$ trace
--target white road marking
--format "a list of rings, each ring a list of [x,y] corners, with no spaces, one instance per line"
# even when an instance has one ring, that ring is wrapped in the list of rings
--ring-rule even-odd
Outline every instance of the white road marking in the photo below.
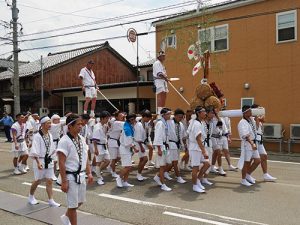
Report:
[[[277,163],[284,164],[299,165],[300,165],[300,163],[296,162],[291,162],[283,161],[269,160],[268,161],[268,162]],[[235,157],[230,157],[233,159],[239,160],[239,158]]]
[[[249,223],[253,224],[262,225],[268,225],[266,224],[257,222],[241,219],[214,214],[201,211],[192,210],[184,208],[176,207],[168,205],[150,202],[140,200],[124,197],[113,195],[102,193],[103,194],[98,194],[98,196],[113,199],[128,202],[142,205],[149,206],[159,206],[164,208],[177,209],[175,210],[186,211],[201,214],[217,217],[221,219],[234,221],[239,222]]]
[[[162,213],[165,215],[167,215],[181,218],[186,219],[202,222],[210,224],[219,225],[231,225],[231,224],[219,222],[217,221],[209,220],[196,217],[180,214],[166,211]]]
[[[21,183],[24,185],[30,186],[33,184],[26,182]],[[53,191],[60,192],[62,192],[60,189],[54,188],[53,187]],[[38,188],[46,189],[46,186],[42,185],[39,185]]]

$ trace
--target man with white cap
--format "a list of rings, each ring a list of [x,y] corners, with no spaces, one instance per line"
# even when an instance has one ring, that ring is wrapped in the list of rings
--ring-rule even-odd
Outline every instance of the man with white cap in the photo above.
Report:
[[[157,184],[161,186],[161,190],[166,191],[172,191],[172,189],[168,187],[165,183],[165,176],[168,177],[168,175],[166,171],[167,165],[168,167],[171,163],[169,156],[168,157],[169,151],[169,146],[168,131],[169,127],[167,121],[170,120],[172,111],[168,108],[163,108],[160,112],[161,118],[156,122],[155,129],[155,133],[154,138],[153,145],[157,150],[157,154],[156,163],[158,168],[159,166],[159,172],[155,175],[154,180]]]
[[[55,152],[55,145],[52,136],[49,132],[51,125],[51,119],[46,116],[41,118],[40,122],[41,124],[41,128],[38,133],[33,136],[33,140],[30,155],[32,157],[33,161],[34,181],[31,186],[30,190],[30,194],[28,200],[29,203],[33,205],[38,204],[38,201],[34,198],[34,193],[36,189],[43,179],[46,179],[46,190],[48,197],[48,202],[50,206],[55,207],[61,206],[53,200],[52,179],[54,175],[52,156]]]
[[[61,190],[66,193],[67,197],[67,212],[60,217],[64,225],[77,225],[77,211],[78,207],[82,205],[86,200],[86,173],[88,176],[88,180],[87,180],[89,184],[93,182],[93,178],[88,161],[88,149],[84,139],[79,133],[80,133],[82,126],[82,122],[80,117],[76,114],[71,114],[66,118],[66,123],[68,127],[68,133],[61,138],[59,142],[57,151],[59,161],[60,173],[62,179]]]
[[[241,155],[238,164],[238,168],[242,170],[242,179],[241,184],[245,186],[251,186],[255,183],[255,179],[250,174],[257,168],[261,161],[260,158],[256,143],[256,134],[255,123],[252,117],[251,107],[248,105],[244,105],[242,108],[243,116],[238,125],[238,130],[241,141]]]
[[[84,112],[84,114],[86,114],[88,109],[89,104],[91,101],[91,109],[90,116],[93,117],[95,116],[94,110],[95,110],[97,95],[97,88],[98,90],[97,84],[95,79],[95,75],[93,71],[92,70],[93,64],[94,66],[94,61],[90,60],[87,64],[86,67],[82,68],[80,72],[79,77],[82,81],[82,89],[84,93],[85,97]]]
[[[160,51],[158,54],[157,59],[153,65],[153,74],[155,89],[156,94],[157,98],[157,112],[155,113],[159,114],[163,107],[165,107],[166,97],[167,99],[167,93],[169,92],[167,83],[169,82],[169,79],[168,79],[165,67],[163,64],[165,60],[165,53],[164,51]]]

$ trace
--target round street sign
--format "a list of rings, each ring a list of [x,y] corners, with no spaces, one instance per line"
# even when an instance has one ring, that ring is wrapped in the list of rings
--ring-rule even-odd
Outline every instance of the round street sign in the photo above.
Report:
[[[136,41],[137,37],[137,33],[135,29],[131,28],[129,29],[128,29],[127,33],[127,37],[129,42],[133,42],[134,43]]]

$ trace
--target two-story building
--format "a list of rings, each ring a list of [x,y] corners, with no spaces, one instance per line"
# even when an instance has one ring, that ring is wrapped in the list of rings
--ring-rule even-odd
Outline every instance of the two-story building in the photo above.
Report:
[[[167,55],[165,65],[169,76],[179,77],[180,81],[173,83],[177,88],[183,90],[183,94],[187,99],[191,99],[198,84],[203,77],[203,71],[198,72],[197,76],[192,76],[192,71],[197,61],[189,59],[187,54],[189,46],[197,41],[211,52],[211,66],[209,78],[210,82],[215,81],[224,92],[228,109],[239,109],[245,104],[256,103],[266,108],[266,122],[280,124],[285,131],[284,136],[285,141],[291,137],[300,138],[300,128],[295,125],[290,133],[291,124],[300,124],[300,100],[298,91],[300,83],[299,73],[300,69],[300,45],[298,39],[298,32],[300,1],[290,0],[237,0],[224,2],[216,5],[209,6],[199,11],[194,10],[179,16],[172,17],[154,22],[156,29],[156,49],[166,48]],[[171,88],[166,104],[173,109],[179,107],[189,109],[188,105],[183,101],[179,101],[176,93]],[[233,136],[238,137],[236,128],[239,118],[232,118]],[[299,145],[294,145],[294,151],[300,151]]]

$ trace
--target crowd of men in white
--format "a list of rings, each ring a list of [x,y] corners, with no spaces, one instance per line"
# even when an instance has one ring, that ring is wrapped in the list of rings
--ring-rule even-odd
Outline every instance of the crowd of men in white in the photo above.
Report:
[[[226,174],[222,166],[222,155],[224,155],[228,165],[228,170],[234,170],[241,169],[242,173],[241,184],[248,187],[256,183],[251,174],[261,163],[264,181],[273,181],[277,179],[267,173],[267,154],[263,145],[262,132],[262,117],[252,117],[250,106],[243,106],[243,117],[238,125],[238,130],[241,141],[241,156],[237,168],[231,164],[228,145],[231,141],[231,127],[229,118],[217,117],[218,113],[213,109],[206,109],[199,106],[193,111],[189,110],[186,114],[182,109],[177,109],[173,112],[167,108],[162,109],[158,118],[154,118],[149,110],[144,110],[139,117],[134,114],[127,115],[123,112],[116,112],[113,117],[106,111],[101,112],[96,118],[91,118],[88,114],[78,115],[71,113],[62,118],[57,115],[39,118],[37,114],[28,115],[18,114],[11,130],[13,141],[12,146],[14,170],[15,175],[26,173],[29,169],[27,161],[29,155],[33,160],[34,181],[30,190],[29,203],[34,205],[38,203],[34,196],[34,192],[43,179],[46,179],[46,189],[49,199],[49,205],[56,207],[61,206],[53,200],[52,185],[53,180],[60,184],[62,191],[67,192],[67,203],[68,211],[61,218],[64,224],[76,224],[76,209],[85,201],[86,185],[86,178],[89,183],[93,181],[92,171],[96,174],[98,184],[102,186],[105,182],[102,176],[102,171],[108,169],[116,181],[117,187],[122,188],[135,186],[127,181],[133,165],[132,156],[137,153],[139,159],[136,179],[141,182],[147,179],[143,174],[144,168],[153,166],[159,169],[153,180],[160,186],[162,191],[172,191],[165,181],[175,180],[170,175],[174,171],[176,181],[181,184],[186,183],[181,174],[182,170],[192,171],[192,190],[199,193],[205,193],[205,185],[213,185],[208,179],[209,172],[216,173],[225,176]],[[122,168],[117,173],[116,166],[120,160]],[[155,161],[153,159],[153,149],[157,152]],[[59,168],[59,175],[58,180],[56,175]]]

